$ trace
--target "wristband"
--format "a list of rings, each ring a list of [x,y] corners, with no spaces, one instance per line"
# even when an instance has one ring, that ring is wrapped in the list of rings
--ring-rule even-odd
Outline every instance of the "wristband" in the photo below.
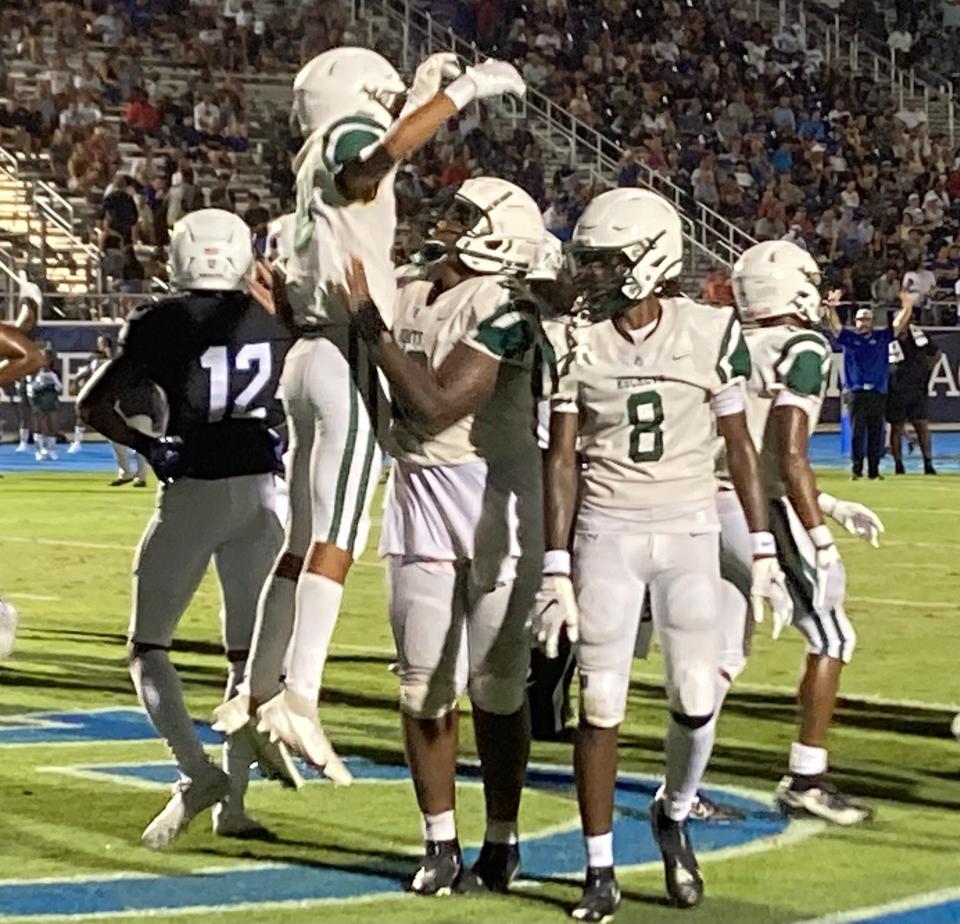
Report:
[[[754,558],[767,557],[776,557],[776,544],[773,536],[769,531],[751,532],[750,536]]]
[[[360,303],[357,310],[353,316],[353,322],[362,339],[368,343],[375,343],[388,329],[375,303],[369,299]]]
[[[571,571],[571,556],[567,550],[549,550],[544,553],[543,574],[569,576]]]
[[[462,110],[475,99],[477,91],[477,87],[474,81],[466,74],[464,74],[452,81],[442,92],[450,98],[458,110]]]
[[[824,523],[809,530],[808,534],[815,547],[819,550],[830,546],[834,544],[834,540],[829,528]]]
[[[818,496],[818,505],[821,511],[828,516],[832,516],[838,503],[838,499],[822,491]]]

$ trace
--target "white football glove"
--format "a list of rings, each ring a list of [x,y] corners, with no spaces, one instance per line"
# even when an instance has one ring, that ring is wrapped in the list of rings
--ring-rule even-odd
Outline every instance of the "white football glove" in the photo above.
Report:
[[[423,105],[431,99],[439,92],[444,79],[451,80],[460,76],[462,72],[457,56],[454,52],[435,53],[426,58],[416,70],[412,84],[408,94],[408,99],[418,105]]]
[[[874,548],[879,548],[879,534],[885,531],[884,525],[878,516],[866,506],[856,502],[840,500],[828,494],[822,493],[818,497],[819,506],[822,512],[833,519],[850,533],[859,538],[870,543]]]
[[[546,657],[552,659],[558,657],[560,636],[564,629],[571,644],[577,641],[579,614],[572,582],[568,576],[544,574],[541,587],[536,596],[530,622],[533,636]]]
[[[42,305],[42,296],[40,287],[36,284],[29,280],[25,273],[21,270],[18,281],[19,285],[19,301],[21,305],[26,302],[31,302],[38,315]]]
[[[754,621],[758,623],[763,621],[764,600],[768,601],[772,611],[772,638],[777,639],[785,626],[791,624],[793,613],[793,602],[786,585],[786,580],[777,558],[770,556],[754,558],[751,571],[751,602]]]
[[[815,561],[816,583],[813,603],[816,610],[822,609],[826,604],[829,573],[832,567],[841,560],[839,552],[828,527],[822,524],[808,531],[810,538],[815,548]]]
[[[496,59],[488,59],[477,65],[467,67],[465,73],[452,82],[444,91],[461,110],[475,99],[485,99],[510,94],[522,98],[526,91],[526,85],[521,75],[513,65]]]
[[[0,661],[6,658],[13,652],[18,621],[18,612],[12,605],[0,599]]]

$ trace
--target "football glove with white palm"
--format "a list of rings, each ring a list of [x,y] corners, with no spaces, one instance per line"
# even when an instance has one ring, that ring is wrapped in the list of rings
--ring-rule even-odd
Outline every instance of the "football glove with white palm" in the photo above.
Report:
[[[538,646],[549,659],[558,658],[561,634],[565,633],[571,643],[577,642],[579,614],[572,582],[569,576],[556,574],[544,574],[541,587],[536,596],[530,621],[532,634]]]
[[[885,531],[884,525],[878,516],[866,506],[856,502],[842,500],[825,493],[819,493],[818,500],[820,510],[856,537],[868,542],[875,548],[879,548],[879,535]]]
[[[457,55],[452,52],[443,52],[433,54],[426,58],[416,70],[412,84],[408,93],[408,103],[419,108],[430,100],[439,92],[444,79],[451,80],[460,76],[462,72]]]
[[[753,618],[757,624],[763,621],[764,600],[769,602],[772,612],[772,638],[777,639],[785,626],[791,624],[793,613],[793,602],[786,585],[786,579],[776,556],[759,556],[754,558],[751,570],[751,587],[750,594]]]
[[[815,561],[816,583],[813,603],[816,610],[824,608],[826,604],[829,575],[831,570],[840,560],[840,555],[829,528],[822,524],[808,531],[808,533],[815,548]]]

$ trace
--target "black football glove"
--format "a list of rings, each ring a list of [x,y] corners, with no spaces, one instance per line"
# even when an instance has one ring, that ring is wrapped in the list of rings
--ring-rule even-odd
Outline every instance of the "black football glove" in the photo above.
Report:
[[[151,438],[143,453],[160,481],[166,484],[172,483],[186,474],[186,466],[183,457],[183,440],[178,436]]]

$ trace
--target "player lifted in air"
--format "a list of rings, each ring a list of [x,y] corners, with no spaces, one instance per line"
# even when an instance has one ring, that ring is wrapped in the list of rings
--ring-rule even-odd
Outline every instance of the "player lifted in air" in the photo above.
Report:
[[[866,819],[871,811],[844,798],[827,780],[827,734],[837,696],[841,670],[853,655],[857,636],[844,610],[845,572],[824,515],[830,516],[845,529],[876,546],[884,526],[867,507],[819,492],[808,458],[808,439],[817,425],[832,352],[825,338],[813,328],[821,318],[820,271],[815,261],[803,250],[791,242],[765,242],[747,249],[733,269],[732,282],[753,364],[747,388],[747,414],[751,436],[762,460],[762,471],[771,527],[793,604],[792,624],[805,636],[808,654],[799,691],[801,721],[798,739],[790,746],[789,773],[780,783],[776,799],[783,812],[809,814],[846,826]],[[743,564],[749,560],[751,549],[744,513],[733,491],[722,489],[718,495],[724,554]],[[733,652],[742,636],[746,605],[734,595],[725,596],[725,618]],[[727,675],[735,677],[744,661],[735,655]],[[774,624],[774,638],[787,622],[782,619]]]
[[[401,712],[406,754],[423,819],[425,854],[409,888],[426,896],[458,891],[506,890],[519,868],[517,818],[529,747],[529,733],[524,698],[529,659],[527,620],[538,585],[543,553],[541,466],[533,425],[535,397],[550,356],[535,307],[515,281],[535,265],[545,232],[538,208],[526,192],[503,179],[467,179],[437,225],[429,249],[443,256],[427,268],[426,278],[402,281],[390,331],[371,293],[355,280],[349,285],[358,328],[392,387],[396,407],[392,430],[394,459],[380,547],[389,567],[391,624],[398,652]],[[463,871],[454,812],[459,697],[466,689],[471,700],[487,810],[485,841],[474,868]]]
[[[251,763],[295,786],[299,781],[285,753],[246,727],[229,736],[224,749],[224,772],[209,762],[184,704],[180,682],[169,657],[173,635],[212,558],[221,584],[223,640],[229,664],[226,698],[232,696],[244,672],[256,615],[257,598],[281,545],[282,531],[274,509],[275,442],[267,424],[292,334],[279,319],[265,311],[245,290],[254,259],[249,229],[238,216],[210,208],[189,214],[173,228],[170,246],[169,281],[181,294],[141,308],[129,317],[116,358],[96,371],[78,399],[78,412],[86,422],[109,439],[143,453],[162,482],[157,513],[147,527],[136,555],[130,642],[131,674],[144,709],[173,752],[181,776],[170,801],[143,832],[143,843],[156,848],[166,846],[201,810],[214,805],[214,832],[230,836],[256,836],[263,829],[245,814],[243,804]],[[160,437],[133,430],[115,407],[125,392],[147,379],[165,394],[169,413],[167,435]]]
[[[283,386],[291,453],[289,469],[290,509],[283,552],[264,591],[253,653],[242,695],[217,711],[215,727],[231,732],[256,713],[259,728],[290,745],[335,780],[346,783],[351,777],[331,747],[316,716],[322,674],[343,594],[343,584],[352,563],[366,545],[369,527],[368,508],[378,482],[381,454],[377,444],[389,422],[389,407],[368,350],[351,328],[343,302],[332,293],[344,284],[348,255],[363,260],[371,293],[389,320],[396,294],[392,257],[396,228],[394,180],[398,162],[429,140],[438,128],[474,99],[524,93],[523,80],[511,65],[491,59],[468,69],[440,92],[442,78],[460,72],[453,54],[433,55],[419,68],[409,93],[392,65],[372,50],[344,47],[319,54],[300,71],[294,83],[295,112],[307,139],[297,157],[297,200],[293,255],[285,261],[286,286],[274,296],[288,302],[301,337],[287,358]],[[289,657],[284,685],[279,681],[289,641]]]
[[[19,286],[20,317],[15,324],[0,323],[0,389],[18,383],[35,373],[43,366],[45,359],[43,352],[23,331],[24,327],[32,327],[41,307],[40,289],[21,275]],[[0,598],[0,660],[9,656],[13,650],[18,618],[17,612],[13,605]]]
[[[618,907],[620,894],[614,873],[613,817],[618,729],[624,719],[635,640],[647,593],[663,651],[670,718],[665,743],[666,777],[650,809],[651,826],[663,857],[667,889],[672,903],[687,908],[700,902],[704,888],[685,823],[712,750],[720,644],[719,526],[715,503],[714,451],[717,429],[726,446],[732,474],[747,511],[752,535],[752,592],[759,609],[768,597],[778,606],[789,605],[767,520],[758,459],[747,428],[742,383],[750,373],[750,358],[732,309],[716,310],[680,296],[675,281],[681,271],[683,246],[680,216],[666,200],[645,190],[623,189],[604,193],[590,203],[575,227],[571,245],[571,267],[580,308],[593,323],[571,328],[576,345],[558,360],[561,384],[551,403],[550,441],[544,471],[546,539],[543,582],[535,612],[539,639],[550,646],[562,630],[575,639],[581,690],[581,718],[575,749],[575,770],[587,858],[586,887],[571,917],[589,921],[607,920]]]

